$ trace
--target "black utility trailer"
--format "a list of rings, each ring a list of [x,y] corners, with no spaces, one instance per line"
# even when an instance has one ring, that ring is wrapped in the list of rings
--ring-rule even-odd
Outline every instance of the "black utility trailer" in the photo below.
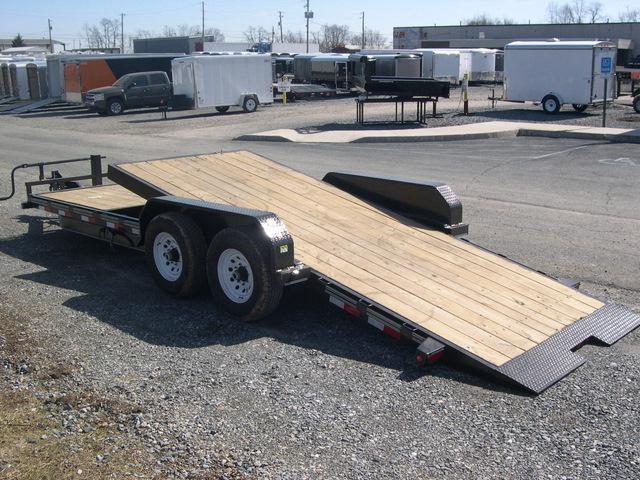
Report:
[[[161,288],[176,296],[190,296],[208,285],[215,299],[228,311],[246,321],[257,320],[276,309],[285,286],[311,279],[321,282],[331,303],[393,337],[417,343],[416,361],[424,365],[446,354],[462,358],[502,379],[539,394],[585,361],[574,352],[581,344],[594,339],[609,345],[640,325],[640,317],[618,306],[599,301],[549,277],[458,238],[467,231],[458,197],[443,183],[421,183],[332,172],[319,181],[249,152],[232,152],[142,162],[111,164],[103,174],[100,155],[69,162],[88,162],[92,168],[88,175],[64,178],[55,171],[48,179],[44,169],[65,161],[22,165],[17,168],[39,168],[39,180],[26,183],[27,199],[23,208],[39,208],[58,217],[61,228],[145,252],[154,279]],[[78,182],[89,180],[92,186],[76,188]],[[105,176],[115,183],[102,185]]]

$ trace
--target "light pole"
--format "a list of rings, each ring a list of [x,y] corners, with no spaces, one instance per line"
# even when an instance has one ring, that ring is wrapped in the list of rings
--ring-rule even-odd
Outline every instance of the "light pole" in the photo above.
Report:
[[[314,12],[310,11],[309,0],[306,0],[306,9],[305,13],[306,23],[306,53],[309,53],[309,23],[311,18],[313,18],[313,13]]]
[[[51,21],[52,20],[48,19],[48,23],[49,39],[49,45],[51,53],[55,53],[54,52],[52,41],[52,28]]]
[[[122,55],[124,52],[124,38],[123,21],[125,14],[126,13],[122,13],[120,14],[121,18],[121,48],[120,48]]]

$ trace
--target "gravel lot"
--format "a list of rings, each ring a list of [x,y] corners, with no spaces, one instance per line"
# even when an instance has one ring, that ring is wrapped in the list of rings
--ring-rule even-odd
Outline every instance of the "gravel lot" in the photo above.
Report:
[[[50,227],[44,236],[27,235],[28,223],[38,212],[21,210],[18,199],[0,204],[0,308],[28,318],[27,333],[43,346],[38,353],[51,363],[67,362],[74,367],[67,375],[66,389],[81,388],[141,409],[116,418],[115,428],[153,458],[150,476],[215,478],[238,476],[285,479],[386,478],[640,478],[640,405],[640,332],[633,333],[611,348],[583,347],[587,363],[541,396],[533,397],[497,384],[471,370],[441,362],[426,373],[412,366],[413,348],[390,340],[332,307],[309,285],[290,289],[276,315],[258,325],[242,325],[215,308],[207,296],[183,302],[166,296],[153,285],[141,255],[109,246]],[[583,289],[640,311],[639,245],[640,159],[635,145],[525,138],[519,139],[394,146],[395,152],[379,147],[352,145],[329,147],[254,144],[254,149],[315,176],[338,165],[380,173],[411,171],[416,179],[437,177],[450,182],[463,198],[474,241],[557,276],[575,276],[586,281]],[[351,120],[355,113],[350,100],[329,100],[266,108],[253,115],[182,114],[160,122],[158,112],[133,113],[117,118],[99,118],[82,113],[50,112],[0,117],[3,145],[0,155],[1,191],[10,167],[20,162],[104,152],[112,160],[146,159],[240,147],[230,140],[241,134],[276,128],[297,128]],[[6,362],[1,389],[36,389],[29,373]],[[474,88],[474,108],[481,109],[486,91]],[[598,121],[588,114],[556,121]],[[534,118],[538,109],[518,110]],[[446,114],[442,122],[460,119]],[[396,161],[398,151],[406,164]]]

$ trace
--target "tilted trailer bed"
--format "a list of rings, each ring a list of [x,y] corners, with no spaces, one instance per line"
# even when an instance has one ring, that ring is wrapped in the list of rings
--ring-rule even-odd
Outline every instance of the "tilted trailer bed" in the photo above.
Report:
[[[448,186],[438,183],[418,183],[329,172],[321,182],[258,155],[243,151],[110,165],[106,176],[116,184],[102,185],[101,157],[92,156],[92,175],[62,179],[44,180],[41,168],[41,181],[27,183],[28,207],[37,207],[59,215],[61,227],[146,252],[155,281],[166,290],[177,295],[189,295],[208,282],[214,296],[230,312],[246,320],[254,320],[274,310],[284,286],[314,277],[322,282],[332,303],[392,336],[419,343],[416,358],[422,364],[436,360],[446,350],[471,360],[476,366],[538,394],[585,362],[574,350],[591,339],[610,345],[640,325],[640,317],[617,305],[604,303],[545,275],[455,237],[466,232],[460,202]],[[65,188],[73,180],[92,178],[94,187]],[[34,186],[52,184],[60,190],[34,194]]]

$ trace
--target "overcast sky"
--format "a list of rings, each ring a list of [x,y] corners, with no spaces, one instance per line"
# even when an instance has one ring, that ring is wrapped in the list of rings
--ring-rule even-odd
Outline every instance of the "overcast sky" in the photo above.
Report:
[[[81,39],[84,24],[96,24],[102,17],[119,18],[121,12],[126,14],[124,21],[125,35],[131,35],[141,28],[159,33],[164,25],[174,26],[180,24],[199,25],[201,21],[201,2],[188,0],[0,0],[0,37],[13,37],[19,32],[25,37],[47,37],[47,18],[52,20],[53,36],[71,47]],[[522,23],[544,23],[548,0],[446,0],[442,1],[422,0],[311,0],[310,4],[315,16],[311,25],[312,31],[326,23],[346,24],[354,31],[360,30],[360,11],[365,10],[366,26],[380,31],[391,40],[393,26],[428,25],[452,25],[481,13],[499,17],[507,17]],[[228,41],[240,41],[247,26],[277,27],[278,10],[283,10],[283,30],[304,30],[304,0],[205,0],[205,26],[220,28]],[[618,13],[629,7],[638,8],[638,1],[620,0],[601,0],[605,13],[612,21],[617,21]]]

